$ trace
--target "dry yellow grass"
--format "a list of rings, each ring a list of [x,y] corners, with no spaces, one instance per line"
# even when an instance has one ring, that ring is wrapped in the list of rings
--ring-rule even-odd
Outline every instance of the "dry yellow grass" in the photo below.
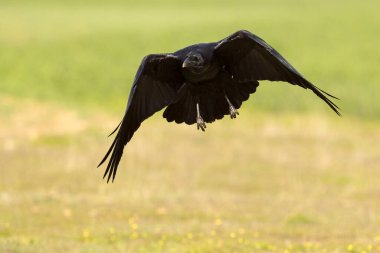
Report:
[[[56,106],[1,97],[1,123],[1,136],[0,157],[2,175],[0,181],[0,252],[7,252],[146,252],[285,252],[305,252],[360,251],[375,252],[380,250],[380,210],[378,181],[380,161],[380,133],[376,122],[361,123],[347,118],[289,115],[269,115],[243,111],[237,120],[224,119],[208,126],[206,133],[198,132],[194,126],[168,124],[158,115],[144,123],[127,148],[115,183],[107,185],[101,178],[104,168],[95,168],[111,140],[106,140],[105,135],[117,123],[117,119],[101,114],[78,112]]]

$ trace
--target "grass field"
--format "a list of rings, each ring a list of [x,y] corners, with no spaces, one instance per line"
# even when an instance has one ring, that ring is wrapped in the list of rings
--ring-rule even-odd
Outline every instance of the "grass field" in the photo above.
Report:
[[[0,4],[0,221],[0,252],[201,252],[380,252],[380,107],[379,36],[380,18],[377,14],[380,3],[374,0],[364,1],[245,1],[227,2],[221,1],[161,2],[87,1],[16,1],[3,0]],[[341,98],[338,103],[343,110],[343,118],[337,117],[311,93],[289,85],[264,82],[251,100],[245,103],[237,120],[225,119],[208,126],[206,133],[197,132],[195,126],[168,124],[158,114],[144,123],[126,149],[115,183],[107,184],[101,179],[104,168],[94,169],[112,140],[104,138],[117,124],[124,110],[132,79],[143,56],[150,53],[170,52],[192,43],[218,40],[242,28],[255,32],[276,48],[303,74],[320,87]]]

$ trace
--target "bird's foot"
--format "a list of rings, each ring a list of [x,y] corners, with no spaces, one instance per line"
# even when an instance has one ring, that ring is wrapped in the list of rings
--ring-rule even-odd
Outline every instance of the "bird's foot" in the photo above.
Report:
[[[239,112],[235,109],[235,107],[231,105],[229,107],[229,111],[231,119],[233,119],[237,117],[238,114],[239,116]]]
[[[203,131],[205,131],[206,125],[203,119],[200,114],[199,103],[197,103],[196,106],[197,112],[197,116],[196,120],[197,124],[197,128],[198,130],[201,129]]]
[[[239,112],[236,109],[232,104],[228,98],[226,94],[225,97],[225,98],[229,106],[229,111],[231,119],[233,119],[237,117],[238,114],[239,116]]]
[[[205,131],[206,127],[206,125],[202,117],[201,116],[197,116],[196,120],[197,124],[197,128],[198,130],[201,129],[203,131]]]

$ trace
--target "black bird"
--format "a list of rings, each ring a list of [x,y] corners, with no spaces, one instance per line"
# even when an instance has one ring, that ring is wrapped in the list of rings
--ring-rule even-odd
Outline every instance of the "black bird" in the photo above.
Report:
[[[113,182],[125,146],[130,140],[143,121],[158,111],[166,107],[163,116],[168,122],[185,123],[190,125],[196,123],[198,129],[205,130],[206,124],[222,118],[227,115],[234,119],[239,114],[237,110],[241,107],[243,101],[247,100],[250,94],[254,93],[259,85],[259,80],[282,81],[311,90],[340,116],[339,107],[332,102],[328,97],[337,98],[320,89],[308,81],[274,49],[262,39],[248,31],[241,30],[217,42],[194,44],[173,53],[148,55],[143,59],[135,77],[129,97],[125,114],[121,122],[111,134],[118,131],[112,144],[105,156],[100,163],[98,167],[111,155],[104,176],[108,176],[107,182],[112,178]]]

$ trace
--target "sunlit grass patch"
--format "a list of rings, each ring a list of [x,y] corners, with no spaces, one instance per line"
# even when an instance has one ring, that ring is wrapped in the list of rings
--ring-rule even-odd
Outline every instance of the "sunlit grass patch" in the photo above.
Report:
[[[296,215],[292,215],[287,218],[286,223],[290,225],[305,225],[312,224],[318,222],[313,217],[303,214],[294,214]]]
[[[238,120],[225,119],[209,125],[206,133],[197,132],[194,126],[167,124],[158,115],[144,123],[126,149],[115,183],[107,184],[101,179],[104,168],[95,168],[111,140],[105,137],[119,119],[96,113],[79,113],[60,106],[8,98],[2,102],[10,106],[11,114],[1,114],[1,120],[6,118],[14,126],[17,119],[22,118],[30,123],[16,127],[1,126],[8,141],[14,142],[14,149],[1,144],[0,156],[5,165],[6,177],[0,178],[0,251],[21,251],[37,252],[42,247],[50,251],[60,252],[77,249],[81,252],[253,252],[345,252],[349,249],[353,252],[377,252],[379,245],[378,223],[380,206],[376,200],[378,191],[377,178],[373,176],[378,167],[380,150],[374,144],[379,141],[378,122],[359,122],[350,118],[337,119],[311,115],[307,116],[284,114],[274,116],[242,109]],[[29,112],[18,109],[26,104]],[[59,122],[70,122],[67,128]],[[36,134],[31,136],[28,130],[33,129]]]
[[[73,142],[73,136],[55,135],[48,135],[39,138],[34,141],[35,144],[39,145],[43,145],[60,146],[67,145]]]

